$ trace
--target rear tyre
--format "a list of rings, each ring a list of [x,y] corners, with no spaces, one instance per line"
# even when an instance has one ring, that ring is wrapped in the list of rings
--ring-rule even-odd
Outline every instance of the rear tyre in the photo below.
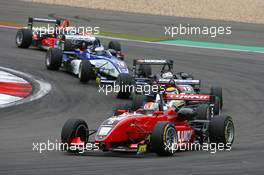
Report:
[[[61,142],[64,143],[70,143],[71,139],[78,137],[80,137],[81,141],[85,143],[87,143],[89,139],[89,131],[87,123],[84,120],[80,119],[68,119],[65,123],[62,129],[61,134]],[[68,151],[69,152],[75,152],[71,150],[64,147],[64,148],[61,149]],[[78,152],[78,150],[74,150],[77,152]]]
[[[220,143],[225,145],[226,148],[228,145],[231,146],[234,140],[234,136],[235,132],[234,125],[231,117],[226,115],[219,115],[221,116],[216,116],[211,119],[209,126],[209,134],[210,142],[213,143],[219,144]]]
[[[116,51],[121,51],[121,44],[117,41],[110,41],[108,45],[108,49],[112,49]]]
[[[221,113],[221,108],[220,99],[217,97],[216,96],[213,109],[214,115],[220,115]]]
[[[220,109],[222,109],[223,105],[223,101],[222,88],[218,86],[212,86],[211,89],[211,95],[218,97],[220,101]]]
[[[152,70],[151,65],[140,65],[139,68],[140,74],[145,77],[148,77],[152,75]]]
[[[197,116],[196,114],[196,119],[201,120],[209,120],[210,118],[210,108],[208,104],[202,104],[198,106],[196,110]]]
[[[121,73],[121,75],[120,73],[117,79],[117,84],[119,85],[120,89],[117,95],[117,98],[128,99],[130,97],[131,93],[131,88],[129,88],[132,84],[132,76],[129,74],[125,73]]]
[[[17,31],[16,38],[16,43],[17,47],[22,48],[27,48],[31,45],[32,41],[32,30],[28,29],[21,29]]]
[[[144,105],[147,101],[147,97],[145,95],[139,94],[134,94],[132,98],[132,108],[131,106],[132,111],[135,111]]]
[[[85,83],[90,82],[88,81],[92,78],[93,70],[92,65],[89,60],[82,60],[82,62],[80,64],[78,77],[79,77],[81,83]]]
[[[152,146],[152,151],[156,153],[159,156],[172,156],[175,150],[174,149],[175,144],[177,144],[178,140],[177,132],[174,125],[172,123],[168,122],[158,122],[153,129],[152,134],[151,144]]]
[[[45,61],[47,69],[52,70],[59,70],[60,67],[62,63],[62,57],[63,55],[61,50],[56,48],[51,48],[47,51],[46,55],[46,59]]]

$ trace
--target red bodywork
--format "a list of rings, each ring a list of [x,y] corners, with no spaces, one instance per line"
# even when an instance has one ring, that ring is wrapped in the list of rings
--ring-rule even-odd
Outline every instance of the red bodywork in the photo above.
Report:
[[[41,45],[45,47],[52,48],[54,48],[55,44],[55,42],[60,40],[62,39],[49,37],[41,40]]]
[[[101,126],[98,131],[96,137],[96,142],[100,142],[104,143],[106,147],[105,149],[109,149],[113,147],[113,145],[121,145],[124,143],[130,143],[129,148],[133,149],[137,148],[137,145],[143,143],[148,135],[150,134],[157,123],[163,121],[168,121],[174,124],[176,129],[178,133],[178,138],[181,143],[184,144],[193,142],[194,136],[194,130],[191,128],[186,120],[179,119],[176,112],[174,110],[170,110],[164,113],[159,111],[160,115],[150,115],[152,116],[144,115],[138,115],[140,114],[129,116],[132,114],[126,113],[123,114],[115,117],[117,118],[115,119],[124,118],[120,121],[113,127],[108,135],[102,139],[100,139],[100,130],[104,125]],[[168,114],[170,115],[168,118]]]
[[[156,111],[149,115],[143,113],[144,110],[139,109],[139,110],[133,113],[130,113],[125,110],[117,110],[118,116],[114,116],[104,121],[98,129],[95,138],[95,142],[104,145],[104,150],[109,150],[119,146],[126,146],[128,149],[135,150],[137,149],[139,145],[144,144],[145,142],[151,134],[153,129],[158,122],[166,121],[171,123],[175,126],[178,136],[178,145],[186,147],[186,145],[194,142],[197,136],[193,128],[189,124],[188,120],[179,116],[175,110],[171,108],[165,111]],[[169,100],[181,100],[210,101],[210,95],[190,94],[189,95],[183,94],[168,94],[164,96],[164,99]],[[80,143],[78,142],[73,142],[79,139],[73,138],[70,143]]]
[[[63,20],[60,26],[57,27],[55,32],[53,35],[49,36],[40,37],[33,32],[32,37],[33,45],[41,48],[44,49],[54,48],[56,43],[56,41],[60,41],[62,39],[58,37],[58,34],[60,33],[55,33],[58,32],[63,33],[67,33],[67,29],[65,28],[69,27],[70,23],[69,20]]]

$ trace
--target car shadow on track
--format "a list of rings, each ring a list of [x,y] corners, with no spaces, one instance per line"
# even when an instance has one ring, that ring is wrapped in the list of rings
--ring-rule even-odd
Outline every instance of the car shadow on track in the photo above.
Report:
[[[105,157],[103,158],[110,157],[127,158],[146,158],[150,159],[155,158],[169,158],[167,157],[158,156],[154,153],[139,154],[132,152],[133,153],[129,152],[87,152],[79,154],[73,153],[69,153],[65,152],[62,154],[69,156],[80,156],[97,157]],[[184,152],[177,152],[171,157],[182,157]]]

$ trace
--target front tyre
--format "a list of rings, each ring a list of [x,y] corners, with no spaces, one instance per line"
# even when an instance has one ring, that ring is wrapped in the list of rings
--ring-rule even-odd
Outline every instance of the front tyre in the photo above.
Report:
[[[92,78],[93,70],[92,65],[89,60],[83,60],[80,64],[79,72],[78,76],[80,80],[81,83],[85,83],[90,82],[88,81]]]
[[[178,139],[177,132],[175,127],[172,123],[168,122],[158,122],[153,129],[152,134],[151,144],[152,146],[152,151],[156,153],[159,156],[170,156],[174,154],[176,143],[177,145]]]
[[[62,59],[63,55],[61,50],[56,48],[51,48],[47,51],[46,55],[45,62],[47,69],[52,70],[59,70],[60,67],[62,63]]]
[[[89,132],[87,123],[84,120],[80,119],[68,119],[65,123],[62,129],[61,134],[61,143],[68,144],[68,146],[71,142],[73,138],[77,138],[79,137],[82,142],[87,143],[89,139]],[[65,147],[64,147],[63,150],[65,150],[69,152],[74,152],[68,148],[70,147]],[[78,150],[74,150],[77,152],[78,152]]]

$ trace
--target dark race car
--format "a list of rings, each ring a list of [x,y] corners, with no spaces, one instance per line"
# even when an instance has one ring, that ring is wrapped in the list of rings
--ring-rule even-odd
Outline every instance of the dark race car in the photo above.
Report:
[[[174,73],[173,70],[173,60],[149,59],[135,59],[133,64],[132,75],[128,74],[120,74],[118,78],[118,86],[126,88],[120,88],[120,90],[117,94],[117,98],[127,98],[132,97],[136,94],[145,94],[150,102],[155,99],[157,94],[164,93],[167,88],[172,87],[176,88],[179,93],[190,94],[201,94],[201,80],[194,79],[194,77],[189,73],[184,72],[180,72]],[[216,101],[216,106],[220,106],[220,109],[222,109],[223,103],[223,99],[222,88],[218,86],[212,86],[210,90],[210,94],[218,98]],[[131,92],[131,86],[139,87],[141,86],[149,86],[152,91],[147,93],[145,92],[140,92],[136,90]],[[156,65],[162,66],[159,73],[152,74],[152,66]],[[158,87],[155,92],[152,90],[154,86]],[[139,89],[141,88],[134,88]]]
[[[17,47],[22,48],[27,48],[31,46],[36,47],[40,49],[47,50],[50,48],[54,48],[56,45],[56,41],[57,43],[61,39],[59,35],[65,28],[69,26],[69,21],[67,20],[51,19],[35,18],[29,17],[28,20],[28,27],[26,28],[22,28],[18,30],[16,35],[16,39],[15,39]],[[42,24],[39,26],[34,26],[34,23]],[[49,26],[44,26],[47,25]]]
[[[150,96],[142,94],[137,94],[133,95],[132,100],[132,104],[131,108],[132,110],[136,110],[141,107],[148,102],[156,102],[160,100],[162,101],[165,106],[172,106],[176,108],[180,108],[188,106],[189,107],[196,108],[201,105],[203,104],[205,109],[205,110],[210,109],[210,113],[212,113],[212,115],[220,115],[222,111],[222,106],[221,108],[220,100],[218,96],[212,92],[208,94],[203,94],[199,93],[199,94],[194,93],[194,91],[190,89],[186,90],[184,85],[174,85],[176,86],[167,87],[164,91],[160,91],[159,93],[154,96]],[[198,98],[207,97],[210,96],[210,100],[206,99],[202,100]],[[173,100],[169,98],[170,96],[171,94],[174,98]]]
[[[63,126],[61,134],[62,149],[70,152],[95,151],[120,151],[142,153],[153,152],[160,156],[169,156],[174,155],[175,151],[190,148],[190,146],[197,146],[207,144],[211,144],[215,146],[221,145],[221,147],[229,150],[234,140],[234,125],[231,117],[227,115],[222,115],[216,116],[209,112],[208,105],[206,109],[204,104],[201,104],[196,107],[188,106],[180,108],[176,108],[172,106],[164,106],[161,101],[147,103],[141,108],[135,111],[130,111],[130,106],[128,105],[118,106],[114,112],[113,116],[104,121],[98,128],[97,130],[89,130],[88,124],[84,120],[78,119],[69,119]],[[211,101],[211,95],[188,95],[188,97],[183,96],[179,97],[186,100],[193,99],[197,101]],[[179,98],[177,94],[167,96],[167,100],[178,100]],[[92,148],[86,146],[91,144],[96,145]],[[94,139],[90,138],[94,133],[95,135]]]
[[[183,72],[179,72],[175,74],[173,72],[173,62],[172,60],[160,59],[135,59],[133,62],[133,66],[131,74],[120,74],[118,78],[118,85],[121,87],[126,87],[124,88],[120,88],[120,90],[117,95],[118,98],[129,98],[131,94],[136,93],[138,92],[131,92],[128,87],[132,85],[135,86],[157,85],[160,84],[168,84],[171,82],[166,82],[164,83],[160,81],[162,80],[168,80],[175,79],[179,80],[178,83],[181,81],[183,82],[181,83],[187,85],[191,85],[195,90],[197,93],[200,89],[200,85],[196,81],[192,81],[193,77],[190,73]],[[158,73],[153,74],[152,71],[152,66],[158,66],[160,70]],[[183,81],[181,80],[189,80],[187,81]]]

